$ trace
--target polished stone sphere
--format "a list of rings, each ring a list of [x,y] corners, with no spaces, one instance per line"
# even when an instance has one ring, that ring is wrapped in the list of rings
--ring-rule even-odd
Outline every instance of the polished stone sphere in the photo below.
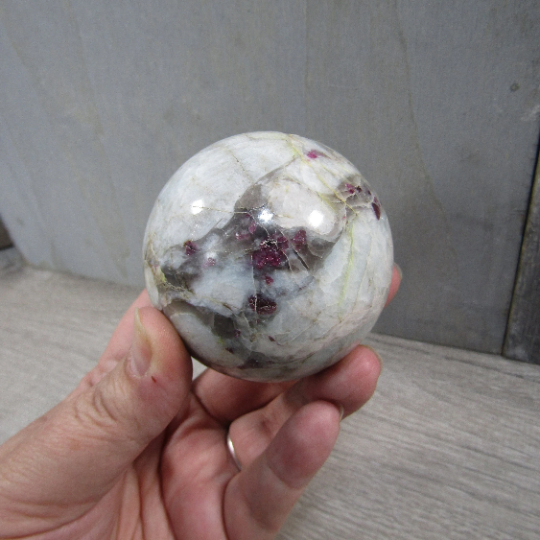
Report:
[[[372,328],[384,306],[391,280],[393,263],[393,247],[388,219],[375,193],[355,167],[345,158],[326,146],[299,136],[273,132],[256,132],[233,136],[209,146],[184,163],[164,187],[157,199],[147,225],[143,248],[145,280],[152,303],[170,319],[194,357],[211,368],[235,377],[258,381],[279,381],[304,377],[335,363],[356,346]]]

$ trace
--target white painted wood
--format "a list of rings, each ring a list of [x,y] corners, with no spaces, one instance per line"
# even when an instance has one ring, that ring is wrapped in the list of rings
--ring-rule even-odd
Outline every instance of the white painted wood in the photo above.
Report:
[[[360,413],[343,421],[339,442],[332,456],[301,499],[280,535],[280,540],[396,540],[469,540],[473,538],[500,540],[536,540],[540,534],[540,427],[540,366],[508,361],[498,356],[468,352],[373,334],[368,341],[383,357],[383,371],[375,397]],[[137,295],[139,289],[20,266],[12,249],[0,254],[0,442],[62,399],[98,358],[123,311]]]
[[[534,166],[540,116],[540,71],[532,66],[540,52],[537,30],[540,24],[540,2],[394,1],[362,2],[347,0],[339,2],[313,2],[308,10],[308,70],[306,128],[310,137],[326,141],[352,160],[376,187],[392,223],[397,259],[406,277],[398,298],[379,323],[378,331],[415,339],[498,353],[502,348]],[[522,72],[517,66],[531,66]]]
[[[33,265],[142,286],[141,245],[145,224],[156,194],[180,164],[208,144],[226,136],[249,130],[277,130],[305,135],[330,145],[352,160],[376,188],[390,216],[396,242],[396,256],[406,276],[400,295],[377,329],[396,335],[494,352],[501,350],[511,297],[531,179],[540,115],[540,39],[540,3],[536,0],[445,1],[417,2],[339,0],[330,2],[225,0],[216,2],[73,0],[20,1],[2,0],[0,8],[0,212],[18,248]]]

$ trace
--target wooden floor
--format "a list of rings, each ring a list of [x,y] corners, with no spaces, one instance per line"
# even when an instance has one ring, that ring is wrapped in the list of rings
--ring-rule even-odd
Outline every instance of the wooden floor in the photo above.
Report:
[[[359,414],[344,421],[335,452],[302,498],[279,538],[292,540],[353,539],[504,539],[540,539],[540,367],[509,361],[499,357],[374,335],[368,343],[378,349],[385,363],[377,394]],[[120,317],[139,291],[131,288],[21,266],[13,250],[0,251],[0,437],[1,442],[63,398],[95,363]]]

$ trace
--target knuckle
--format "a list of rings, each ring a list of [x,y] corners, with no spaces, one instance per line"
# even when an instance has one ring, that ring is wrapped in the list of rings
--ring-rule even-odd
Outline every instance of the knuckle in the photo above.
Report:
[[[123,399],[121,389],[117,383],[109,380],[106,385],[98,383],[80,396],[80,399],[75,400],[74,407],[74,413],[77,423],[95,436],[101,435],[118,437],[119,435],[128,438],[131,431],[133,418],[128,419],[122,408]]]

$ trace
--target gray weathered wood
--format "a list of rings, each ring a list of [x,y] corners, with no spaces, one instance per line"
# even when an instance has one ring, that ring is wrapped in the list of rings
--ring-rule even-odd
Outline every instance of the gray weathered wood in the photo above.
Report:
[[[529,212],[522,249],[519,267],[508,326],[504,350],[504,355],[510,358],[540,364],[540,161],[536,169],[535,181],[530,203]]]
[[[301,499],[279,536],[280,540],[438,540],[442,538],[452,540],[536,540],[540,534],[540,425],[537,418],[540,407],[540,366],[509,361],[503,358],[372,334],[368,341],[383,357],[383,371],[375,397],[359,414],[345,420],[334,453]],[[65,397],[87,370],[94,365],[122,313],[138,293],[138,289],[25,267],[16,269],[14,251],[5,265],[5,251],[0,258],[0,319],[0,442]]]
[[[17,246],[33,265],[142,286],[141,241],[147,217],[159,189],[183,161],[214,140],[242,131],[268,129],[299,133],[325,142],[351,159],[376,188],[390,216],[396,242],[396,257],[406,276],[400,296],[380,321],[378,330],[396,335],[494,352],[501,352],[514,282],[539,127],[540,3],[536,0],[504,0],[411,2],[342,0],[333,2],[225,0],[218,2],[71,0],[24,1],[2,0],[0,10],[0,211]]]
[[[524,72],[516,72],[516,66],[540,55],[540,41],[536,32],[540,24],[539,2],[398,2],[392,1],[362,2],[347,0],[339,2],[313,2],[308,10],[308,69],[306,127],[309,134],[334,145],[356,163],[377,188],[391,219],[398,263],[403,267],[405,278],[399,297],[378,324],[378,331],[421,340],[501,353],[534,165],[538,128],[540,71],[531,67],[539,79],[530,85]],[[512,153],[521,144],[519,155]]]

